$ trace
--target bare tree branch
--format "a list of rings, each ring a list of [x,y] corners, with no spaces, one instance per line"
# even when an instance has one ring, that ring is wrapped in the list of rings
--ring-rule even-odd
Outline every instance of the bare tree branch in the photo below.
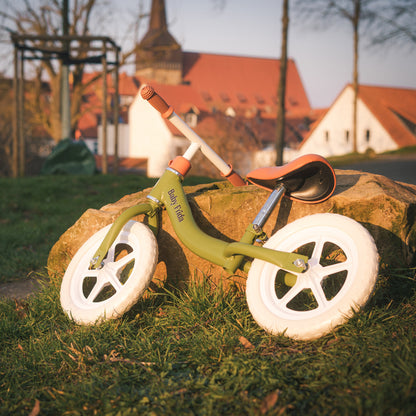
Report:
[[[59,48],[61,44],[50,40],[32,40],[30,46],[39,50],[35,51],[26,50],[24,55],[42,59],[34,61],[30,66],[34,68],[32,76],[35,82],[39,82],[38,76],[47,76],[50,88],[49,101],[41,100],[38,95],[39,89],[33,89],[34,109],[38,108],[40,114],[34,115],[33,122],[42,123],[45,130],[57,141],[61,139],[60,112],[61,76],[61,60],[53,59],[48,50],[52,47]],[[56,36],[62,34],[62,2],[58,0],[17,0],[13,3],[5,0],[7,4],[0,13],[3,22],[14,32],[21,34]],[[112,18],[108,3],[103,0],[75,0],[71,1],[69,35],[89,35],[91,22],[93,21],[95,30],[103,23]],[[71,96],[71,119],[72,129],[74,129],[81,113],[81,107],[85,105],[82,98],[88,88],[102,76],[98,73],[85,82],[84,72],[87,66],[84,62],[71,66],[72,91]],[[70,51],[71,59],[80,61],[90,56],[88,51],[89,43],[81,41]],[[126,51],[125,57],[130,56],[134,51]],[[108,30],[104,23],[103,29]]]

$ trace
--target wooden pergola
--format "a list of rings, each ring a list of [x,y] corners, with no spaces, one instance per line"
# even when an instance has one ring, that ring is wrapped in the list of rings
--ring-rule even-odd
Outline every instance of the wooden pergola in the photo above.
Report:
[[[103,36],[87,36],[67,35],[59,36],[37,35],[21,35],[13,32],[10,37],[14,45],[14,74],[13,87],[15,92],[14,99],[13,146],[12,172],[14,177],[25,175],[25,140],[23,132],[24,112],[24,61],[29,60],[61,60],[63,65],[67,70],[66,75],[70,74],[68,70],[70,65],[91,64],[102,64],[103,95],[102,112],[102,143],[103,147],[102,162],[102,173],[108,173],[107,141],[107,98],[108,94],[107,81],[107,74],[111,71],[115,72],[114,81],[115,93],[113,109],[114,137],[114,157],[113,172],[118,173],[118,131],[119,109],[119,63],[120,48],[111,38]],[[62,91],[61,112],[64,134],[70,134],[70,99],[68,81],[68,77]],[[82,52],[85,57],[81,58],[72,58],[72,52]]]

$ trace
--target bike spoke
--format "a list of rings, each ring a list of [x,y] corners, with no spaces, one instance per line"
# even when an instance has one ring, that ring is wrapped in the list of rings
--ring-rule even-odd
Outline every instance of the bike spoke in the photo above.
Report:
[[[119,279],[118,279],[116,274],[109,274],[108,277],[109,277],[108,281],[112,286],[115,290],[117,292],[121,290],[123,286]]]
[[[87,269],[82,275],[81,279],[82,281],[86,278],[91,277],[97,277],[99,272],[99,269]]]
[[[347,261],[331,265],[326,266],[321,268],[320,275],[321,273],[323,278],[324,277],[344,271],[348,271],[352,265],[350,261],[347,260]]]
[[[314,297],[318,304],[318,308],[326,308],[328,305],[328,301],[321,285],[321,279],[317,278],[312,278],[310,281],[310,288]]]
[[[133,252],[131,252],[119,260],[118,260],[114,263],[117,270],[119,270],[123,268],[130,262],[135,259],[135,253]]]
[[[93,287],[91,291],[87,297],[87,300],[90,302],[94,302],[94,301],[100,293],[108,284],[107,282],[106,282],[101,279],[97,279],[97,281],[95,285]]]
[[[323,250],[326,240],[323,238],[319,238],[315,241],[315,245],[311,259],[314,259],[316,262],[316,264],[319,264],[322,254]]]
[[[298,283],[290,289],[282,298],[278,299],[278,304],[282,305],[286,308],[288,303],[289,303],[298,295],[302,292],[305,288],[303,284]]]
[[[103,269],[100,270],[96,277],[97,279],[96,283],[87,297],[87,301],[93,302],[101,292],[104,289],[110,285],[112,286],[116,293],[122,289],[123,285],[119,280],[117,276],[117,268],[113,266],[117,263],[112,263],[110,262],[105,265]]]

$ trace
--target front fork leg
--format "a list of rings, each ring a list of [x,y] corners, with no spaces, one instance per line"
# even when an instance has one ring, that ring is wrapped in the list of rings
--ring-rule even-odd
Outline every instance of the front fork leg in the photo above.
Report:
[[[96,269],[100,267],[109,249],[114,242],[124,226],[130,219],[138,215],[144,214],[148,215],[148,223],[149,227],[156,236],[159,228],[159,214],[155,206],[150,203],[141,203],[125,210],[114,222],[110,228],[96,252],[91,260],[90,265],[91,269]]]

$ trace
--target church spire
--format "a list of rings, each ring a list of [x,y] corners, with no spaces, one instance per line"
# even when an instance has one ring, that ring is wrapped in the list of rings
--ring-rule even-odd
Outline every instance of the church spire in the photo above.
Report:
[[[152,79],[156,80],[157,82],[173,84],[181,83],[182,79],[182,53],[180,45],[169,32],[167,24],[165,0],[152,0],[149,28],[147,32],[137,47],[138,51],[136,55],[136,74]]]
[[[165,4],[164,0],[153,0],[151,10],[150,20],[150,24],[149,26],[151,30],[167,30],[166,13]]]
[[[152,0],[149,28],[139,45],[140,48],[147,50],[153,48],[155,48],[180,49],[180,45],[169,32],[167,25],[165,2],[164,0]]]

